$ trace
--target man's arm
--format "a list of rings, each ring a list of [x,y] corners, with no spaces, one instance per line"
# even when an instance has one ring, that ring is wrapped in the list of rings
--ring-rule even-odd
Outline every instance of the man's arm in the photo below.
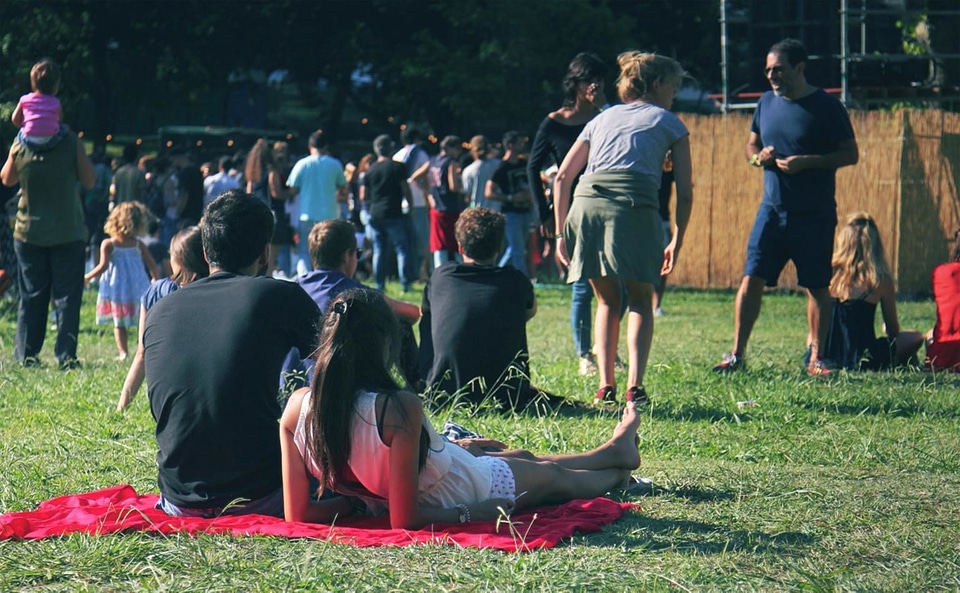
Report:
[[[78,180],[83,187],[90,190],[95,184],[97,175],[92,163],[86,154],[84,144],[77,140],[77,172]]]
[[[745,155],[748,162],[757,167],[771,167],[775,166],[776,156],[776,152],[773,146],[764,147],[760,136],[755,132],[751,132],[745,148]]]
[[[0,181],[5,186],[10,187],[19,182],[19,176],[14,164],[15,150],[16,143],[11,147],[7,158],[0,172]]]
[[[785,173],[792,174],[809,169],[836,169],[847,166],[855,165],[859,160],[858,146],[855,139],[849,139],[839,144],[836,150],[823,155],[797,155],[776,159],[776,166]]]

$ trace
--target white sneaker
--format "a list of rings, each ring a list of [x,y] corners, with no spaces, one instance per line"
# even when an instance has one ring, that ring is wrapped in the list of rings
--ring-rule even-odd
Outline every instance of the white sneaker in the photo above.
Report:
[[[662,308],[658,307],[654,310],[654,316],[657,317],[665,317],[666,315],[665,311]]]
[[[592,376],[597,374],[598,368],[592,354],[587,354],[579,358],[579,374],[582,376]]]
[[[297,263],[297,275],[302,276],[306,275],[309,271],[306,263],[303,259],[299,259]]]

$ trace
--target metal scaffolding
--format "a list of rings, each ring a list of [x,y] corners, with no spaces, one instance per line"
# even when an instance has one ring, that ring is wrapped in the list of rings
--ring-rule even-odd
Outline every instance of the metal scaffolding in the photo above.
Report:
[[[831,52],[824,55],[810,55],[811,59],[834,59],[839,61],[839,88],[827,90],[838,95],[844,105],[853,106],[857,101],[857,90],[861,91],[865,103],[880,103],[913,98],[917,100],[940,102],[946,100],[960,103],[960,88],[945,89],[932,85],[913,85],[906,94],[902,88],[892,89],[880,87],[868,89],[851,85],[851,66],[860,65],[869,66],[900,65],[904,67],[912,62],[923,61],[935,64],[944,60],[960,60],[960,54],[950,53],[932,53],[920,55],[909,55],[905,53],[871,52],[868,48],[867,16],[890,15],[905,19],[916,16],[960,16],[960,4],[954,10],[916,10],[869,7],[868,0],[860,0],[858,7],[850,8],[851,0],[837,0],[839,31],[839,44],[836,53]],[[732,15],[729,9],[729,0],[720,0],[721,50],[721,110],[725,113],[734,110],[755,108],[756,102],[732,102],[749,83],[730,91],[730,46],[728,32],[728,24],[746,24],[752,27],[758,26],[742,11]],[[896,90],[896,97],[866,98],[871,90]],[[850,51],[850,27],[858,27],[859,46],[858,51]],[[801,29],[811,26],[809,22],[802,19],[798,22]],[[797,5],[802,13],[803,3],[798,1]],[[758,93],[749,93],[749,98],[755,98]]]

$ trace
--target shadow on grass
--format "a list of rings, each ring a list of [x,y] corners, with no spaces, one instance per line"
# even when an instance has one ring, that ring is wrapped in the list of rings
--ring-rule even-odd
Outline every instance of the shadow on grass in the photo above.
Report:
[[[817,537],[798,532],[784,532],[773,534],[758,531],[742,530],[727,530],[718,525],[694,521],[641,517],[635,521],[639,531],[638,536],[626,541],[627,548],[640,548],[653,551],[670,550],[700,556],[726,554],[733,552],[745,552],[753,554],[801,554],[802,550],[794,549],[815,545],[818,541]]]
[[[662,420],[687,421],[705,421],[713,423],[724,421],[734,421],[735,417],[739,417],[741,422],[748,417],[746,414],[735,414],[726,409],[715,407],[691,406],[682,406],[671,409],[664,409],[655,407],[652,411],[652,415],[655,419]]]

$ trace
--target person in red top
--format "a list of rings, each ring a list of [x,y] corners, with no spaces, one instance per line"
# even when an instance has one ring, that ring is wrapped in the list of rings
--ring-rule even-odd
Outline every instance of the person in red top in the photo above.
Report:
[[[926,335],[926,367],[931,370],[945,370],[960,371],[960,227],[954,233],[955,244],[950,262],[937,266],[932,272],[932,285],[937,315],[935,327]]]

